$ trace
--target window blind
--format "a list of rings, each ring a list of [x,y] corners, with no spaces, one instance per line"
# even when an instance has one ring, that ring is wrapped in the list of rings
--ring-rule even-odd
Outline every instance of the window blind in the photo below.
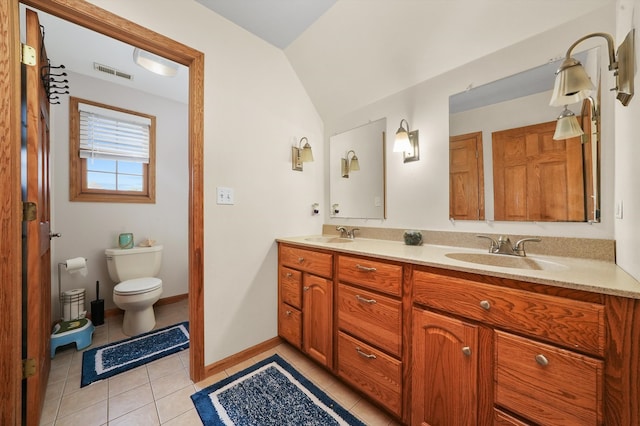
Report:
[[[94,158],[149,163],[149,144],[151,120],[145,117],[118,111],[81,103],[78,105],[80,120],[80,139],[79,154],[81,158]]]

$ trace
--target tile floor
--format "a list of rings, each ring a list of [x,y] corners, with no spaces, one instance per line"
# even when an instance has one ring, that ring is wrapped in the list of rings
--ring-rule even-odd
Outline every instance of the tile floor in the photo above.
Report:
[[[342,384],[338,380],[287,344],[281,345],[195,384],[189,378],[189,350],[167,357],[80,389],[82,353],[75,350],[73,345],[58,349],[52,364],[40,426],[143,425],[198,425],[202,424],[190,398],[191,394],[268,356],[276,352],[367,425],[399,425],[388,416]],[[156,308],[156,329],[188,320],[188,301],[184,301]],[[104,324],[95,328],[91,347],[99,346],[126,338],[121,332],[122,316],[107,319]]]

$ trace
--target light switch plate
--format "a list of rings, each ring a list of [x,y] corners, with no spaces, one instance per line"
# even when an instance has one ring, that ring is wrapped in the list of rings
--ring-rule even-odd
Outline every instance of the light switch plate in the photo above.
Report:
[[[216,200],[217,204],[224,205],[234,205],[234,191],[232,188],[224,187],[217,187]]]
[[[615,217],[618,219],[622,219],[623,217],[623,204],[622,200],[620,200],[616,202],[615,209]]]

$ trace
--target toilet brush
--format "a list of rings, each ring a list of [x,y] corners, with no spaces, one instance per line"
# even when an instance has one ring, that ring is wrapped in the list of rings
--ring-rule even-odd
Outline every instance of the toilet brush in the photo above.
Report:
[[[100,325],[104,323],[104,300],[99,298],[99,281],[96,281],[96,300],[91,301],[91,318],[95,326],[96,325]]]

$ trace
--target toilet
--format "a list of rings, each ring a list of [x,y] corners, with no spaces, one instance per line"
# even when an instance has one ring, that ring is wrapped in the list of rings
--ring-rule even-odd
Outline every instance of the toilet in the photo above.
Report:
[[[161,265],[163,247],[160,245],[148,247],[136,247],[128,249],[113,248],[105,250],[109,276],[117,284],[113,291],[113,301],[120,309],[124,310],[123,331],[126,335],[133,336],[152,330],[155,325],[155,317],[153,304],[158,301],[162,293],[162,280],[157,278]]]

